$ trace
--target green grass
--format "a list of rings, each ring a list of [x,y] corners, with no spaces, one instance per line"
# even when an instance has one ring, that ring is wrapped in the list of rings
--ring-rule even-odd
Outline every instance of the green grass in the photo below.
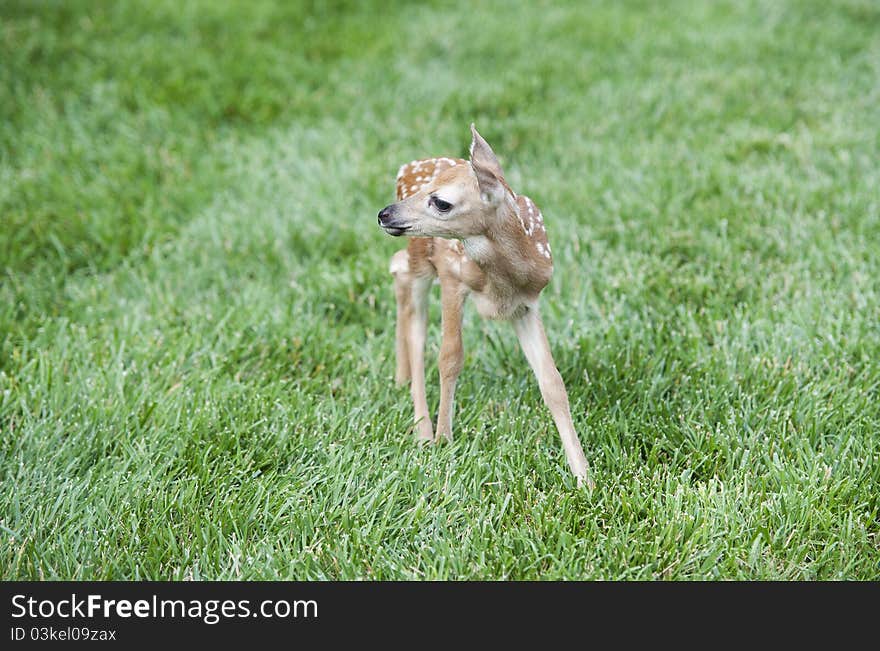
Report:
[[[407,3],[388,11],[388,3],[32,2],[0,2],[0,561],[2,579],[413,579],[880,579],[880,9],[869,0],[835,2]],[[593,493],[574,487],[549,415],[509,328],[466,313],[466,366],[459,388],[455,443],[426,448],[413,444],[409,395],[393,384],[393,297],[386,261],[401,244],[378,231],[374,214],[392,199],[396,166],[417,156],[465,154],[472,120],[501,155],[511,185],[542,205],[557,267],[542,302],[545,322],[598,487]],[[438,306],[435,300],[428,353],[429,400],[437,401]]]

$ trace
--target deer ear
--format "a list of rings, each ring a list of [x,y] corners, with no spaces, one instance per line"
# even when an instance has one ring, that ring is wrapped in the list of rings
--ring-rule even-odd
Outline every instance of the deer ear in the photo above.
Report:
[[[477,178],[481,194],[484,200],[492,204],[499,204],[504,197],[506,190],[503,173],[499,162],[493,150],[478,132],[472,122],[471,126],[472,140],[470,148],[470,161]]]

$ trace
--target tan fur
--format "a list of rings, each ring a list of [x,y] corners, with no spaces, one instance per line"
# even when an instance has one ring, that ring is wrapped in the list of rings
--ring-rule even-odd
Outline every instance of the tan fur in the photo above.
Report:
[[[541,213],[529,197],[515,194],[505,181],[495,154],[472,126],[471,160],[443,158],[417,160],[400,167],[397,179],[397,202],[380,211],[379,222],[390,234],[411,236],[407,249],[396,252],[389,267],[394,278],[397,307],[396,346],[398,384],[410,381],[415,413],[417,438],[424,440],[452,439],[452,414],[456,381],[463,367],[461,324],[464,301],[470,295],[482,317],[511,321],[526,356],[537,377],[543,397],[552,414],[563,443],[569,466],[580,482],[591,484],[589,468],[572,422],[566,390],[555,365],[538,312],[538,296],[553,275],[552,256]],[[424,372],[424,347],[427,325],[427,301],[431,283],[439,278],[442,308],[442,339],[439,363],[440,375],[440,404],[435,438],[426,399]],[[440,210],[438,199],[453,205],[446,213]]]

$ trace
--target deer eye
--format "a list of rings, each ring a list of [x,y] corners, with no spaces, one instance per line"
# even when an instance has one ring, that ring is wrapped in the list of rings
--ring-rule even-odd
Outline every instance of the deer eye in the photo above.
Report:
[[[431,198],[431,201],[436,208],[441,212],[448,212],[452,208],[452,204],[443,200],[436,197],[436,196]]]

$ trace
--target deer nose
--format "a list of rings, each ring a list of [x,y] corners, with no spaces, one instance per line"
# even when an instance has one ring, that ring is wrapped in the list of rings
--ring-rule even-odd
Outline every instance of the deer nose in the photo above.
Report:
[[[393,211],[392,206],[389,205],[382,209],[378,214],[378,224],[381,226],[385,226],[388,221],[392,216]]]

